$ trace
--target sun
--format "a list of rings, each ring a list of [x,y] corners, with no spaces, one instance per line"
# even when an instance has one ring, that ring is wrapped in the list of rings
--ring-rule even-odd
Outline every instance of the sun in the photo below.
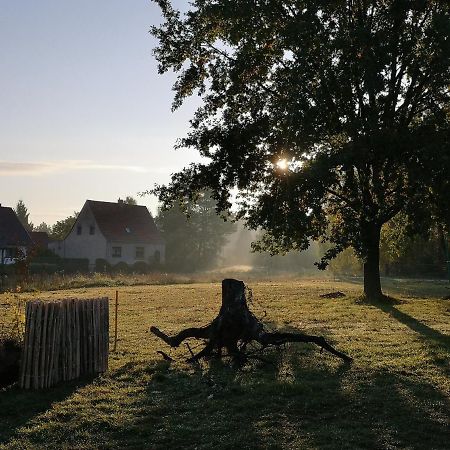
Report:
[[[276,162],[276,164],[277,168],[281,170],[287,170],[288,168],[288,163],[287,159],[281,159]]]

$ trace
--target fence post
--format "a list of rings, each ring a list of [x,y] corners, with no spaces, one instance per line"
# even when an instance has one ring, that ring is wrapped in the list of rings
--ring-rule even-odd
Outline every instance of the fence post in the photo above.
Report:
[[[116,290],[115,303],[115,329],[114,346],[113,351],[116,351],[117,346],[118,328],[118,298],[119,298],[118,294],[118,290]]]

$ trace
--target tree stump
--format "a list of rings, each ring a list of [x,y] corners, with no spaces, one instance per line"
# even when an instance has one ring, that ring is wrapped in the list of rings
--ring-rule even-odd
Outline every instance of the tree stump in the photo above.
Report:
[[[242,363],[247,360],[246,347],[250,342],[258,342],[264,348],[272,345],[277,346],[290,342],[310,342],[315,344],[347,362],[351,362],[353,358],[333,348],[323,337],[297,333],[275,332],[267,332],[262,324],[248,308],[245,290],[245,284],[241,281],[233,279],[223,279],[222,284],[222,304],[218,315],[209,325],[199,328],[186,328],[174,336],[168,336],[153,325],[149,330],[154,334],[172,347],[178,347],[186,338],[206,339],[206,345],[200,352],[191,356],[188,361],[194,362],[204,357],[216,356],[221,357],[223,353],[223,349],[238,362]]]

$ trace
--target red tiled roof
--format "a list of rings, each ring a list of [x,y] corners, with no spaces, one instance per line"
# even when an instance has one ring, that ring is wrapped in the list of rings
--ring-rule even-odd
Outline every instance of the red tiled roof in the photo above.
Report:
[[[124,203],[115,203],[87,200],[86,204],[89,206],[102,233],[108,241],[126,243],[133,243],[154,244],[163,242],[161,235],[157,228],[151,215],[145,206],[131,205]]]
[[[17,217],[13,209],[8,207],[0,207],[0,246],[27,246],[32,244],[31,238]]]

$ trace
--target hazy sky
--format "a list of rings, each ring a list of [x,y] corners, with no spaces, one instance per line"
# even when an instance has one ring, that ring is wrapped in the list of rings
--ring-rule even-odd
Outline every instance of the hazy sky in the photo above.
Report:
[[[19,199],[23,199],[36,226],[43,221],[51,224],[80,209],[86,199],[110,201],[148,189],[154,184],[169,181],[169,174],[199,158],[194,151],[172,150],[175,139],[184,135],[194,108],[194,100],[176,113],[171,113],[173,75],[158,76],[152,50],[156,43],[148,32],[151,25],[160,23],[161,18],[158,6],[147,0],[0,0],[0,204],[14,207]],[[137,201],[155,212],[157,200],[146,197]]]

